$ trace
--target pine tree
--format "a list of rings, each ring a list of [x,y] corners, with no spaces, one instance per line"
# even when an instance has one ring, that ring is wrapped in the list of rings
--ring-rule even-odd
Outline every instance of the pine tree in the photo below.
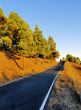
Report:
[[[36,55],[36,53],[33,47],[35,46],[35,42],[33,40],[33,33],[28,24],[24,21],[22,19],[17,13],[11,12],[9,16],[9,19],[13,21],[15,25],[14,26],[13,41],[13,42],[16,46],[17,48],[17,52],[19,52],[21,54],[25,54],[27,56],[33,56],[35,53]]]
[[[39,57],[43,57],[41,58],[48,56],[49,52],[49,49],[48,44],[42,33],[42,32],[38,26],[37,24],[35,27],[35,28],[33,36],[34,41],[36,44],[36,53],[37,51],[36,55]]]
[[[56,51],[56,44],[54,40],[53,41],[53,37],[49,36],[48,40],[48,44],[51,51],[51,53],[55,51]]]
[[[2,9],[0,7],[0,38],[5,36],[5,33],[7,29],[7,24],[6,26],[7,22],[7,19],[4,14]]]
[[[53,41],[53,37],[49,36],[48,40],[48,44],[50,49],[50,53],[49,57],[52,58],[57,59],[55,58],[59,58],[60,54],[59,53],[56,49],[56,44],[54,40]]]
[[[42,30],[38,27],[38,25],[35,26],[35,30],[33,32],[30,28],[29,24],[26,23],[17,13],[11,12],[8,18],[4,15],[3,11],[0,7],[0,49],[11,51],[20,55],[23,55],[29,57],[38,57],[47,58],[51,57],[49,58],[54,58],[54,59],[58,57],[59,56],[59,52],[56,49],[56,44],[51,36],[49,37],[48,42],[43,35],[43,34]]]
[[[4,25],[7,21],[7,20],[1,7],[0,9],[0,25],[3,24]]]

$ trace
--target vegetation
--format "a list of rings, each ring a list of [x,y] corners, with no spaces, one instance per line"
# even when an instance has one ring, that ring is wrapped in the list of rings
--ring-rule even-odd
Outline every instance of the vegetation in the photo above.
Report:
[[[67,61],[79,64],[81,64],[80,58],[78,57],[72,56],[71,54],[67,54],[65,58],[64,56],[61,60],[62,61]]]
[[[48,40],[46,40],[41,29],[40,29],[38,25],[36,25],[34,31],[31,29],[30,28],[29,24],[26,23],[17,13],[11,12],[9,16],[10,17],[6,17],[4,14],[2,9],[0,7],[0,48],[1,50],[5,50],[10,51],[14,53],[22,56],[23,55],[27,57],[33,57],[50,58],[55,59],[59,57],[59,53],[56,49],[56,44],[54,40],[53,41],[53,37],[49,36]]]
[[[64,70],[62,71],[62,75],[67,77],[64,78],[66,79],[68,77],[71,79],[67,81],[70,83],[72,79],[72,81],[76,91],[79,93],[81,93],[81,65],[74,63],[72,63],[66,62],[64,66]]]

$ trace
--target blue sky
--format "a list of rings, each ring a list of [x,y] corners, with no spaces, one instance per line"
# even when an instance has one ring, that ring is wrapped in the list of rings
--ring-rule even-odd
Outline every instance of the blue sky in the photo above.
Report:
[[[81,0],[0,0],[0,7],[3,8],[4,11],[7,16],[8,16],[11,11],[17,12],[29,25],[30,23],[30,28],[31,26],[32,30],[37,23],[43,31],[44,36],[45,36],[47,39],[49,35],[53,36],[54,39],[57,45],[57,48],[60,52],[61,57],[66,55],[66,54],[70,53],[81,58],[81,24]]]

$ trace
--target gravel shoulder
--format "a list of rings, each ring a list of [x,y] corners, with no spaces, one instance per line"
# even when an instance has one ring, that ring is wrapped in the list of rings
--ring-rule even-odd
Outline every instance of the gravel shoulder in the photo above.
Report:
[[[51,96],[47,105],[47,110],[81,110],[81,104],[79,96],[76,91],[74,84],[75,83],[71,80],[73,79],[71,79],[65,75],[61,73],[57,79],[57,80],[51,94]]]

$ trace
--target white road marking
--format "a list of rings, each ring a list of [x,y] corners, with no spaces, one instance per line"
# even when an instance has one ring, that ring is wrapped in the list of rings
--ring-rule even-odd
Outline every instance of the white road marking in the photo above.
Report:
[[[40,110],[44,110],[44,108],[49,97],[51,91],[55,82],[57,78],[60,73],[60,72],[62,69],[64,65],[62,67],[54,79],[46,95],[46,97],[45,97],[43,102],[40,108],[38,109]]]

